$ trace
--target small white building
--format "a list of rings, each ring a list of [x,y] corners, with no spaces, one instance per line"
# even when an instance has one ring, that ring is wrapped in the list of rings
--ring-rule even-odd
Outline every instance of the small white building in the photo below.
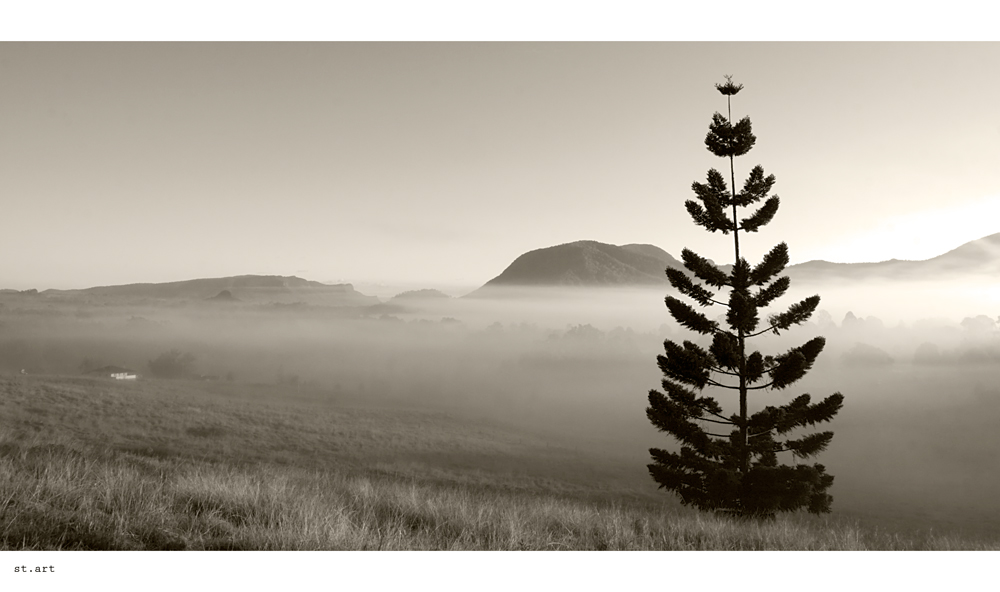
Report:
[[[112,378],[116,380],[138,380],[138,374],[134,371],[130,369],[117,366],[105,366],[105,367],[94,369],[87,372],[88,375]]]

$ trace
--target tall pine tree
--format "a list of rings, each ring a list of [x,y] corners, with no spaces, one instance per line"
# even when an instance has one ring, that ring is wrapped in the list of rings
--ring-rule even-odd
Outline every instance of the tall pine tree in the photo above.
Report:
[[[778,355],[763,355],[758,351],[746,353],[751,339],[769,332],[776,334],[806,321],[818,307],[819,296],[811,296],[761,321],[758,311],[783,295],[791,285],[788,276],[778,277],[789,261],[787,244],[779,243],[753,268],[740,254],[739,232],[756,232],[770,221],[778,210],[779,197],[768,195],[776,179],[755,165],[739,193],[735,187],[734,158],[748,153],[756,141],[749,117],[731,123],[731,98],[743,88],[726,75],[726,83],[715,86],[727,99],[728,116],[715,112],[704,144],[715,155],[729,160],[731,189],[720,172],[711,168],[705,182],[691,185],[699,201],[689,200],[684,204],[694,223],[713,233],[732,234],[736,261],[729,274],[688,249],[682,251],[683,264],[696,280],[678,269],[666,269],[670,285],[700,307],[726,306],[725,325],[670,295],[664,299],[671,316],[683,327],[713,338],[708,350],[688,340],[678,344],[668,339],[664,343],[665,353],[656,358],[664,376],[661,391],[649,390],[647,416],[656,428],[673,436],[682,444],[678,453],[652,448],[649,473],[660,486],[677,494],[683,504],[743,517],[772,517],[777,512],[804,509],[814,513],[829,512],[832,498],[827,492],[834,479],[821,464],[778,465],[777,453],[789,451],[797,458],[813,457],[825,449],[834,435],[831,431],[812,433],[793,439],[787,435],[794,430],[831,420],[843,405],[843,396],[838,392],[815,404],[806,393],[779,407],[767,406],[752,415],[748,413],[748,394],[766,389],[784,390],[806,374],[826,343],[820,336]],[[739,393],[739,412],[728,416],[713,397],[701,395],[706,386]],[[752,214],[740,219],[738,209],[764,201]]]

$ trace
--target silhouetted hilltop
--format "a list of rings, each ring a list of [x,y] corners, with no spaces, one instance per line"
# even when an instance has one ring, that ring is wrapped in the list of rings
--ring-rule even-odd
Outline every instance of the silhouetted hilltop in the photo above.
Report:
[[[430,300],[444,300],[452,298],[452,297],[436,289],[421,289],[415,290],[405,291],[394,296],[389,301],[407,301]]]
[[[235,297],[229,290],[223,290],[215,296],[211,297],[207,299],[208,301],[225,302],[238,302],[241,300]]]
[[[506,286],[610,286],[633,285],[664,285],[668,282],[664,271],[667,266],[682,268],[682,264],[667,253],[652,245],[631,245],[619,246],[584,240],[531,251],[520,256],[499,275],[485,284],[483,288]]]

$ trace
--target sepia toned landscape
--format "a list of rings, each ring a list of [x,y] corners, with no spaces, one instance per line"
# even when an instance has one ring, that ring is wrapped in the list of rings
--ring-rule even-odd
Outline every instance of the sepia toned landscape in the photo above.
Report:
[[[819,333],[830,343],[803,385],[802,392],[820,392],[831,383],[850,396],[823,462],[836,477],[832,515],[793,515],[749,526],[683,507],[649,481],[643,454],[664,439],[645,421],[643,391],[657,382],[655,357],[663,339],[684,331],[657,313],[667,287],[568,285],[497,287],[499,280],[465,297],[415,291],[382,301],[343,285],[332,286],[290,277],[247,276],[164,284],[120,286],[77,291],[5,292],[2,296],[2,403],[5,549],[995,549],[1000,492],[991,428],[1000,417],[996,375],[1000,348],[996,319],[983,315],[952,322],[936,319],[898,321],[821,311],[793,337],[773,337],[767,346],[777,350]],[[906,279],[888,280],[884,298],[917,290]],[[593,273],[632,273],[634,266],[589,264]],[[753,399],[764,406],[788,395],[768,392]],[[995,236],[962,247],[989,251]]]
[[[971,75],[1000,64],[997,45],[805,44],[796,47],[825,65],[844,94],[825,98],[819,81],[785,81],[796,58],[783,46],[752,43],[738,60],[725,44],[13,44],[0,45],[0,78],[12,80],[10,107],[0,107],[6,222],[0,253],[0,550],[576,550],[999,550],[1000,522],[1000,179],[994,167],[1000,120],[958,127],[959,104],[980,91]],[[921,135],[850,97],[861,89],[874,100],[902,83],[935,93]],[[768,483],[777,502],[757,508],[749,484],[733,499],[724,479],[748,479],[750,462],[765,474],[807,475]],[[750,457],[750,438],[794,428],[809,438]],[[818,401],[838,392],[829,409],[793,418],[802,393]],[[828,115],[807,155],[803,118],[815,110]],[[754,292],[752,315],[737,296],[780,275],[773,292]],[[740,221],[735,209],[765,199],[762,212]],[[742,132],[757,151],[733,164]],[[861,81],[852,67],[870,57],[874,74]],[[715,387],[704,368],[742,385]],[[741,348],[728,365],[722,341]],[[743,351],[744,336],[769,357]]]

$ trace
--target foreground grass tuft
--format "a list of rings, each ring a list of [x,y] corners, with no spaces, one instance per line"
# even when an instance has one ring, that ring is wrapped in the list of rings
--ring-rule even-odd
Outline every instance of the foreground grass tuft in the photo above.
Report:
[[[506,492],[421,482],[410,478],[311,471],[285,467],[240,468],[211,463],[154,459],[101,450],[78,451],[62,446],[5,440],[0,443],[0,549],[287,549],[604,550],[748,550],[995,549],[999,546],[935,536],[909,538],[866,530],[857,525],[793,515],[765,523],[741,522],[691,512],[665,511],[647,504],[590,503],[557,496]]]
[[[615,464],[559,449],[512,432],[415,412],[279,408],[217,398],[200,390],[188,396],[168,385],[111,385],[87,380],[41,379],[36,382],[5,381],[0,391],[0,549],[199,550],[739,550],[1000,549],[999,543],[930,532],[887,532],[835,517],[783,516],[771,522],[738,522],[681,508],[669,496],[644,493],[619,473]]]

